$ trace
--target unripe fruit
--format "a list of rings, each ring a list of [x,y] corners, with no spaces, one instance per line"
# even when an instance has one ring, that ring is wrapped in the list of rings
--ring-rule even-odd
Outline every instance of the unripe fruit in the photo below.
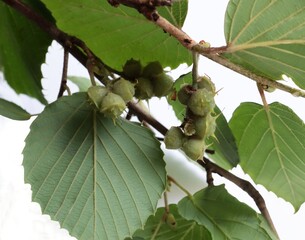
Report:
[[[135,95],[135,91],[134,84],[122,78],[121,78],[113,84],[113,88],[112,89],[113,93],[117,94],[121,96],[125,102],[131,101],[134,95]]]
[[[172,213],[168,213],[166,217],[166,222],[171,228],[175,228],[177,225],[177,223],[173,214]]]
[[[92,86],[88,88],[87,93],[90,101],[98,108],[99,108],[103,98],[108,93],[108,89],[102,86]]]
[[[206,122],[206,137],[209,137],[214,135],[217,125],[216,122],[216,118],[218,117],[215,117],[209,114],[207,117]]]
[[[102,100],[100,108],[100,111],[107,117],[114,119],[121,115],[126,106],[126,105],[122,97],[114,93],[110,92],[102,99]]]
[[[187,105],[188,101],[190,98],[193,91],[192,90],[192,86],[188,84],[184,85],[183,85],[180,90],[179,90],[177,95],[178,97],[179,102],[184,105]]]
[[[181,148],[183,143],[185,139],[185,137],[182,131],[179,127],[171,127],[167,132],[165,135],[164,142],[167,149],[177,149]]]
[[[214,94],[210,92],[205,89],[197,89],[197,91],[193,93],[188,102],[188,106],[193,113],[194,114],[200,116],[204,116],[211,111],[212,111],[215,106],[214,98]]]
[[[149,78],[155,75],[157,75],[163,73],[163,68],[161,64],[157,61],[153,61],[155,62],[151,62],[143,68],[143,71],[142,76],[145,77]]]
[[[206,76],[202,76],[198,79],[197,84],[198,88],[201,89],[205,89],[210,92],[214,94],[216,93],[216,89],[214,84],[211,80],[210,77],[209,77],[205,75]]]
[[[202,159],[205,148],[205,143],[203,139],[195,138],[189,138],[188,140],[183,143],[182,149],[188,157],[194,160]]]
[[[206,136],[207,126],[206,121],[207,123],[207,117],[203,117],[199,116],[194,120],[194,123],[196,135],[200,137],[200,138],[204,138]]]
[[[135,87],[135,97],[139,99],[150,99],[153,95],[153,86],[151,80],[147,78],[140,77],[139,79],[138,77],[138,82]]]
[[[163,72],[157,75],[153,76],[152,76],[151,80],[152,82],[154,93],[155,96],[160,97],[168,95],[171,91],[173,87],[173,78]]]
[[[140,77],[142,72],[142,67],[140,61],[134,60],[135,59],[131,59],[127,61],[123,67],[123,72],[126,77],[131,80],[135,80],[133,79]]]

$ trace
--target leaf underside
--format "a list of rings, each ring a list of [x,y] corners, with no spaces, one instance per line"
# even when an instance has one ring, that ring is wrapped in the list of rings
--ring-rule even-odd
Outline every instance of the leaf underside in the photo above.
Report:
[[[101,0],[89,0],[85,1],[79,0],[68,1],[54,0],[42,0],[51,11],[57,22],[57,26],[64,31],[83,40],[92,51],[106,64],[117,70],[121,70],[125,62],[131,58],[142,61],[143,65],[149,62],[154,61],[159,61],[163,67],[169,66],[175,68],[180,64],[184,62],[191,64],[191,54],[172,37],[157,26],[145,18],[134,9],[126,7],[122,5],[116,8],[111,6],[107,1]],[[165,14],[180,25],[183,18],[175,19],[175,15],[169,13]],[[186,7],[182,7],[182,17],[187,9]]]
[[[178,209],[181,216],[189,220],[194,220],[199,224],[204,226],[210,233],[213,239],[221,240],[234,239],[245,239],[249,240],[264,239],[276,239],[270,232],[270,230],[260,216],[255,211],[245,204],[241,203],[227,192],[223,185],[219,186],[210,186],[194,194],[192,198],[186,197],[178,203]]]
[[[225,18],[225,34],[226,40],[229,45],[229,53],[223,55],[229,60],[246,68],[260,75],[276,80],[282,79],[282,75],[284,74],[292,78],[295,83],[300,87],[305,89],[305,83],[304,79],[305,67],[304,63],[305,59],[305,26],[304,22],[305,14],[305,1],[301,0],[289,0],[291,1],[281,0],[274,1],[266,0],[254,0],[249,2],[248,0],[231,0],[228,5]]]
[[[32,199],[40,204],[43,212],[50,215],[52,219],[59,221],[62,227],[66,228],[71,234],[79,239],[123,239],[133,234],[135,230],[143,227],[147,218],[155,212],[157,203],[165,187],[166,175],[162,152],[159,143],[148,129],[121,119],[117,119],[116,125],[109,119],[96,112],[87,102],[85,93],[80,93],[67,97],[63,97],[50,105],[38,116],[31,126],[31,130],[26,140],[26,145],[23,152],[24,156],[25,181],[31,184],[33,193]]]
[[[305,131],[304,124],[300,118],[289,108],[279,103],[273,103],[269,105],[269,111],[266,111],[263,106],[253,103],[242,103],[235,111],[230,122],[230,126],[236,138],[240,156],[240,163],[244,171],[251,176],[255,182],[261,184],[278,196],[288,201],[297,209],[305,200],[305,162],[304,158],[305,144]]]

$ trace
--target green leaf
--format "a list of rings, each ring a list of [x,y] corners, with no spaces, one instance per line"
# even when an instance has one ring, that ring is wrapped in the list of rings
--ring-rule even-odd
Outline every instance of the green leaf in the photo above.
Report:
[[[30,119],[31,115],[22,108],[14,103],[8,101],[3,99],[0,99],[0,115],[1,115],[14,120],[26,120]]]
[[[152,239],[152,237],[156,230],[159,224],[161,223],[161,227],[157,232],[154,239],[159,240],[166,240],[170,239],[181,240],[187,239],[188,240],[212,240],[210,233],[202,226],[198,225],[195,221],[191,221],[187,220],[179,215],[177,205],[171,204],[173,205],[169,205],[170,213],[174,215],[176,222],[176,226],[174,227],[170,226],[163,220],[163,216],[165,212],[165,208],[163,207],[158,209],[155,215],[150,217],[147,221],[143,230],[138,230],[134,235],[133,240],[137,238],[148,240]]]
[[[251,176],[255,182],[263,185],[268,189],[292,204],[297,210],[305,200],[305,190],[303,186],[305,185],[305,162],[304,158],[305,146],[305,129],[304,124],[300,118],[289,108],[279,103],[273,103],[269,105],[269,110],[265,110],[263,106],[253,103],[242,103],[235,111],[229,123],[237,142],[240,156],[240,163],[244,171]]]
[[[253,0],[249,2],[248,0],[231,0],[228,5],[225,20],[225,34],[227,42],[229,45],[228,51],[232,53],[223,55],[229,59],[229,60],[242,66],[258,74],[274,80],[282,79],[282,73],[292,78],[295,83],[301,88],[305,88],[304,74],[305,70],[305,66],[303,63],[305,59],[305,27],[304,23],[305,13],[305,1],[299,0],[292,0],[288,1],[284,0],[271,1],[267,0]]]
[[[87,100],[86,93],[78,93],[68,97],[63,97],[46,107],[33,123],[26,141],[24,156],[25,181],[31,184],[33,193],[32,199],[40,204],[44,214],[49,214],[52,219],[59,221],[62,227],[67,229],[71,235],[80,239],[123,239],[131,235],[138,229],[143,227],[148,217],[155,212],[157,203],[164,191],[166,178],[165,165],[159,141],[155,139],[152,132],[138,124],[131,123],[123,119],[117,119],[116,124],[110,119],[104,117],[90,106]]]
[[[65,1],[57,0],[42,0],[51,11],[57,22],[58,27],[70,34],[82,39],[95,54],[106,64],[117,70],[122,70],[123,65],[127,60],[132,58],[141,61],[144,66],[147,62],[154,61],[159,61],[163,67],[169,66],[174,69],[181,63],[191,63],[191,53],[187,50],[172,37],[157,26],[145,18],[137,10],[120,5],[116,8],[111,6],[106,0],[86,0],[88,1],[78,0]],[[183,8],[184,12],[187,9]]]
[[[273,235],[268,235],[267,231],[263,225],[260,217],[256,212],[245,204],[240,202],[228,193],[223,185],[220,186],[210,186],[194,194],[192,198],[186,197],[178,203],[178,207],[180,215],[189,220],[194,220],[208,229],[213,239],[221,240],[234,239],[245,239],[249,240],[254,239],[276,239]]]
[[[160,15],[168,20],[174,25],[180,28],[182,28],[183,25],[186,18],[187,13],[188,9],[188,0],[181,0],[177,1],[174,1],[171,7],[160,7],[159,6],[158,11]]]
[[[227,121],[224,116],[221,112],[217,105],[214,110],[217,117],[216,124],[215,137],[211,137],[207,139],[208,148],[215,151],[215,153],[209,155],[217,164],[226,169],[230,169],[236,166],[239,162],[239,156],[235,139],[231,130],[228,125]]]
[[[73,76],[68,76],[68,80],[69,80],[73,83],[78,87],[80,92],[86,92],[91,85],[91,83],[90,79],[86,78],[87,77]]]
[[[45,104],[47,103],[42,93],[41,78],[42,80],[41,65],[45,60],[45,57],[48,47],[51,43],[52,39],[34,23],[26,18],[3,2],[0,2],[0,17],[1,15],[0,30],[1,34],[0,41],[0,63],[3,64],[4,76],[9,85],[18,93],[23,93],[38,99],[41,103]],[[39,1],[28,0],[24,2],[34,8],[38,13],[50,18],[50,17],[45,8]]]

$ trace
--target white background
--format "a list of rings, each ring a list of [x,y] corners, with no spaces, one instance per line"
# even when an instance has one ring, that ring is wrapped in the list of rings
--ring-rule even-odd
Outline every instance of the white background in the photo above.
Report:
[[[31,193],[29,185],[23,183],[22,152],[24,145],[24,139],[28,133],[30,121],[24,122],[12,121],[0,116],[0,240],[11,240],[20,239],[39,240],[50,239],[54,240],[75,239],[70,236],[67,231],[60,228],[58,223],[50,220],[49,216],[41,215],[39,204],[31,203]],[[215,83],[219,92],[215,101],[229,120],[233,111],[242,101],[251,101],[261,103],[255,82],[216,64],[206,59],[200,59],[200,72],[208,74]],[[220,46],[225,45],[223,32],[224,16],[227,0],[208,1],[202,0],[190,0],[189,7],[189,13],[183,30],[197,41],[204,40],[209,42],[214,46]],[[267,192],[262,186],[256,187],[264,196],[271,215],[281,238],[287,240],[292,240],[304,239],[305,231],[303,225],[305,218],[305,210],[303,206],[295,215],[291,205],[278,198],[272,193]],[[180,180],[181,184],[195,192],[205,186],[205,179],[204,172],[194,165],[187,162],[181,153],[176,154],[172,151],[165,151],[169,174]],[[53,44],[48,51],[46,62],[42,67],[44,75],[43,85],[46,98],[51,102],[55,100],[59,86],[61,75],[63,50],[58,44]],[[21,95],[17,96],[13,91],[9,89],[3,80],[3,76],[0,75],[0,97],[16,102],[33,114],[41,112],[43,108],[37,101]],[[178,121],[174,117],[173,113],[164,100],[154,99],[150,104],[150,108],[154,116],[166,126],[177,125]],[[305,99],[296,98],[286,93],[278,91],[267,95],[268,102],[279,101],[291,107],[301,118],[305,120],[305,113],[303,108]],[[257,210],[254,201],[232,184],[216,177],[216,184],[226,182],[227,189],[240,199],[244,201]],[[79,75],[88,77],[87,71],[71,57],[69,75]],[[184,194],[175,188],[169,195],[171,201],[175,201]],[[233,172],[249,180],[249,176],[244,176],[238,167]]]

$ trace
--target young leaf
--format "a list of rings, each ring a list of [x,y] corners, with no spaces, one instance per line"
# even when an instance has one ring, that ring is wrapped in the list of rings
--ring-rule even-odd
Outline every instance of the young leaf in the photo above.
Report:
[[[303,63],[305,59],[305,25],[303,24],[305,16],[305,1],[295,0],[288,1],[284,0],[273,1],[257,0],[250,1],[246,0],[231,0],[228,5],[225,20],[225,34],[230,54],[224,54],[231,61],[259,74],[274,80],[282,79],[282,74],[289,75],[299,87],[305,88],[304,74],[305,66]]]
[[[289,108],[279,103],[273,103],[269,105],[269,111],[266,111],[263,106],[253,103],[242,103],[235,111],[232,118],[229,123],[237,142],[240,156],[240,163],[244,171],[250,175],[255,182],[263,185],[268,189],[292,204],[296,211],[305,200],[305,190],[303,186],[305,185],[305,162],[304,158],[305,144],[305,131],[304,124],[300,118]]]
[[[194,220],[199,224],[204,226],[211,233],[212,239],[222,240],[231,239],[245,239],[249,240],[253,239],[276,239],[273,234],[269,235],[268,232],[262,224],[261,218],[259,216],[256,212],[245,204],[240,202],[228,193],[223,185],[219,186],[210,186],[196,193],[192,198],[186,197],[178,203],[178,208],[180,215],[189,220]]]
[[[106,1],[86,0],[88,1],[78,0],[65,1],[57,0],[42,0],[51,11],[57,22],[58,27],[67,32],[82,39],[94,53],[104,61],[108,65],[117,70],[121,70],[126,61],[131,58],[141,61],[144,65],[148,62],[158,60],[163,67],[168,66],[175,68],[181,63],[185,62],[191,64],[191,53],[181,45],[177,44],[177,40],[172,37],[157,26],[143,17],[139,12],[134,9],[121,5],[116,8],[112,6]],[[184,7],[182,10],[187,11]]]
[[[0,14],[1,18],[0,25],[0,30],[1,34],[0,41],[0,61],[3,65],[5,79],[12,88],[18,93],[24,93],[37,99],[42,103],[46,104],[47,103],[42,93],[41,78],[42,80],[41,65],[45,59],[45,55],[47,51],[48,47],[51,43],[51,38],[34,23],[26,18],[3,2],[0,2]],[[43,5],[38,1],[28,0],[24,2],[35,8],[37,11],[50,19],[49,14]]]
[[[159,208],[154,216],[150,216],[143,230],[137,230],[133,236],[133,240],[137,238],[148,240],[152,239],[152,237],[155,233],[157,231],[155,238],[157,240],[166,240],[170,239],[181,240],[187,239],[188,240],[197,240],[201,239],[208,240],[212,240],[210,233],[204,227],[199,225],[194,221],[187,220],[182,217],[178,212],[177,205],[173,204],[169,205],[170,213],[174,215],[176,222],[176,226],[174,227],[169,226],[164,220],[162,221],[165,212],[165,207]],[[162,222],[160,229],[156,231],[158,225]]]
[[[90,79],[89,79],[85,77],[75,76],[68,76],[68,80],[69,80],[74,83],[78,87],[80,92],[86,92],[91,85]]]
[[[86,98],[86,93],[78,93],[68,97],[63,97],[46,107],[44,111],[38,116],[32,124],[23,153],[24,157],[25,181],[31,184],[33,194],[32,199],[40,204],[44,214],[49,214],[52,219],[59,221],[62,227],[67,229],[71,235],[80,239],[123,239],[131,235],[138,229],[143,227],[148,217],[155,212],[157,203],[165,188],[166,174],[160,143],[155,139],[152,132],[138,124],[131,123],[123,119],[117,119],[116,124],[110,119],[104,117],[90,106]]]
[[[14,120],[26,120],[30,119],[31,115],[22,108],[14,103],[8,101],[3,99],[0,99],[0,115],[1,115]]]

